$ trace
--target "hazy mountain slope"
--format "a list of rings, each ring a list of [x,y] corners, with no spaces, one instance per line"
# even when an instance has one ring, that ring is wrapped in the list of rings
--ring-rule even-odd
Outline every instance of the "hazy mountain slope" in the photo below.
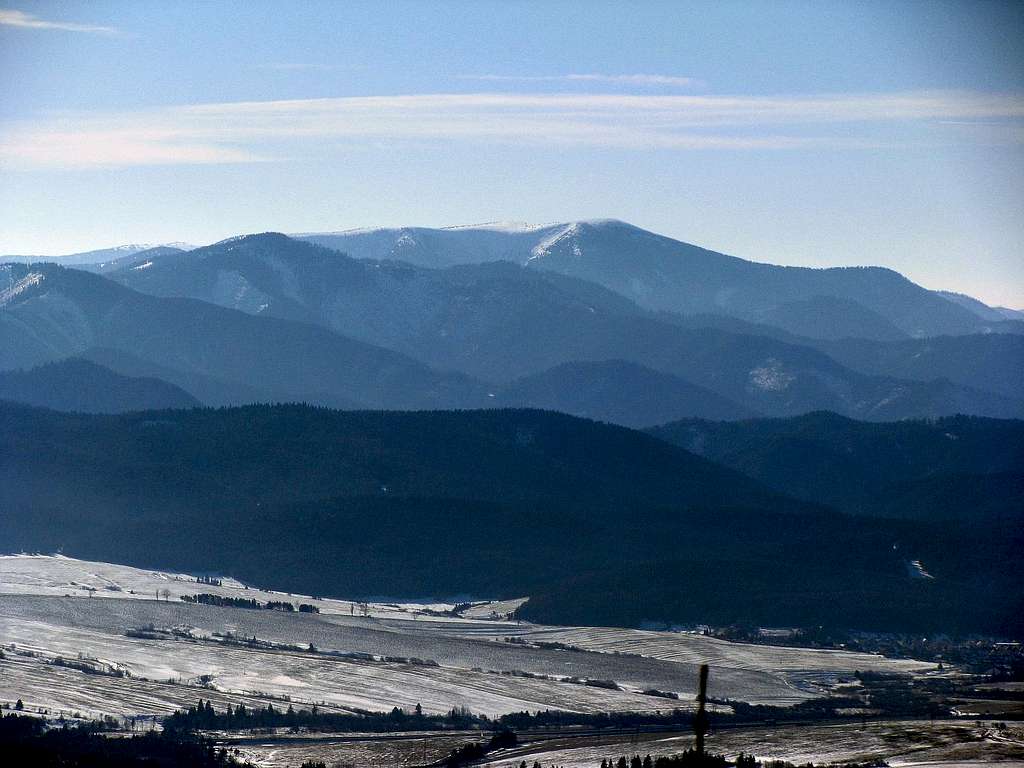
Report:
[[[708,327],[746,335],[764,336],[788,343],[820,350],[850,369],[860,373],[923,381],[946,379],[954,384],[976,390],[988,391],[1017,399],[1024,390],[1024,344],[1017,334],[997,333],[901,340],[891,342],[849,338],[837,339],[812,339],[787,332],[776,326],[751,323],[721,315],[675,315],[671,313],[659,313],[658,319],[685,328],[697,329]]]
[[[842,364],[865,373],[921,381],[943,378],[962,385],[985,389],[1010,397],[1019,398],[1024,392],[1024,335],[994,333],[968,336],[948,336],[881,343],[855,339],[815,342],[814,346]]]
[[[983,319],[991,321],[1012,320],[1024,320],[1024,311],[997,306],[991,307],[972,297],[961,293],[946,291],[936,291],[935,293],[971,311]]]
[[[529,312],[552,313],[567,306],[632,315],[641,312],[634,303],[598,286],[553,275],[534,274],[508,264],[487,264],[447,270],[425,269],[398,262],[375,262],[359,260],[273,232],[230,239],[189,253],[185,259],[157,259],[145,270],[121,269],[109,277],[136,290],[160,296],[187,296],[253,313],[312,321],[377,342],[394,344],[426,325],[431,331],[453,313],[460,311],[460,303],[487,301],[488,316],[475,319],[498,326],[511,316]]]
[[[636,364],[623,361],[568,363],[516,381],[501,390],[495,399],[495,405],[542,408],[632,427],[650,426],[681,418],[697,416],[709,419],[733,419],[748,418],[753,415],[749,410],[705,388],[696,386],[668,374],[660,373]]]
[[[727,315],[710,313],[682,314],[661,311],[652,313],[652,316],[663,322],[683,328],[694,329],[712,328],[746,336],[762,336],[791,344],[803,346],[811,346],[822,341],[792,333],[777,326],[747,321]]]
[[[907,335],[920,336],[982,332],[986,323],[973,312],[915,284],[892,270],[877,267],[816,269],[778,266],[751,262],[664,237],[616,220],[577,222],[538,228],[458,228],[431,230],[413,228],[302,236],[309,240],[359,256],[397,259],[427,266],[506,259],[535,268],[554,271],[596,282],[631,298],[650,309],[686,313],[724,313],[755,322],[767,322],[771,313],[784,305],[826,296],[844,300],[830,307],[831,320],[824,326],[855,325],[868,311],[883,318]],[[799,335],[818,337],[820,326],[811,315],[811,321],[796,325]],[[876,331],[877,321],[855,334],[862,337]],[[889,327],[877,338],[892,338]]]
[[[0,255],[0,263],[55,263],[64,266],[75,266],[100,265],[131,258],[136,255],[145,251],[165,249],[187,251],[195,246],[186,243],[177,242],[158,245],[154,244],[131,244],[55,256],[31,255]]]
[[[213,570],[319,594],[429,596],[473,593],[500,596],[531,594],[548,619],[633,624],[640,620],[701,621],[713,603],[713,618],[923,630],[931,627],[999,629],[1017,620],[1016,580],[1020,559],[1013,533],[988,526],[964,529],[890,520],[858,520],[773,495],[757,482],[641,433],[552,413],[533,411],[418,412],[335,412],[296,406],[180,411],[106,417],[63,414],[0,404],[0,507],[0,540],[8,547],[46,550],[61,547],[69,554],[138,564]],[[905,560],[920,557],[936,578],[926,583],[908,577]],[[622,599],[601,580],[634,577],[629,599]],[[749,578],[724,579],[724,573],[757,574],[755,590]]]
[[[906,334],[885,318],[852,300],[833,296],[814,296],[783,303],[763,313],[761,320],[764,324],[777,327],[797,335],[807,332],[810,327],[815,330],[814,338],[829,339],[860,338],[874,340],[895,340],[908,338]]]
[[[143,270],[152,265],[154,259],[159,258],[167,259],[187,253],[189,249],[185,249],[168,246],[157,246],[139,252],[122,255],[115,258],[95,263],[83,264],[78,268],[103,274],[123,269]]]
[[[273,401],[271,394],[248,384],[220,379],[191,370],[182,370],[168,367],[143,359],[123,350],[101,347],[91,347],[77,355],[127,377],[149,377],[163,380],[185,389],[203,404],[209,406],[239,405]]]
[[[295,239],[302,240],[347,253],[356,258],[376,260],[396,260],[427,267],[441,267],[501,260],[523,264],[529,259],[536,245],[557,235],[566,225],[557,223],[539,226],[495,223],[472,226],[436,229],[420,227],[361,229],[330,233],[310,233],[294,235]]]
[[[59,410],[95,413],[117,413],[129,411],[172,408],[188,408],[200,405],[199,401],[177,386],[156,378],[134,378],[123,376],[87,360],[72,358],[47,364],[25,371],[0,371],[0,399]]]
[[[971,519],[1001,516],[1020,520],[1024,514],[1020,489],[1024,471],[1024,421],[955,417],[926,422],[867,423],[854,421],[829,413],[815,413],[788,419],[764,419],[729,423],[694,420],[679,421],[650,430],[652,434],[736,469],[784,493],[862,514],[877,514],[928,519],[948,517]]]
[[[754,412],[781,415],[826,408],[865,418],[882,419],[932,415],[965,411],[996,416],[1024,415],[1024,403],[943,383],[923,385],[855,374],[820,352],[774,339],[698,327],[653,316],[618,294],[586,281],[499,262],[435,270],[400,263],[358,260],[274,233],[232,239],[141,270],[121,270],[110,276],[136,289],[161,296],[188,296],[258,314],[317,322],[340,333],[401,352],[441,370],[456,370],[498,385],[569,362],[627,360],[705,388]]]
[[[0,279],[0,301],[0,370],[24,366],[26,357],[38,362],[74,355],[96,346],[121,350],[164,367],[260,389],[276,400],[302,400],[344,407],[441,407],[472,404],[482,399],[481,387],[463,376],[438,373],[398,353],[340,336],[318,326],[263,318],[188,299],[162,299],[138,293],[99,276],[52,265],[6,265]]]
[[[788,343],[820,350],[850,369],[864,374],[888,376],[918,381],[946,379],[954,384],[973,389],[989,391],[1019,400],[1024,387],[1024,344],[1018,334],[996,333],[900,340],[892,342],[850,338],[832,339],[814,339],[790,333],[776,326],[751,323],[727,316],[710,314],[686,315],[659,312],[658,319],[681,327],[695,329],[708,327],[746,335],[764,336]]]

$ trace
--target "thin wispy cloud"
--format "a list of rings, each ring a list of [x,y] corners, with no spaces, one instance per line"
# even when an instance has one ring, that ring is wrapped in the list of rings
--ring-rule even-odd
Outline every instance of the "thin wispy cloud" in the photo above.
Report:
[[[502,75],[496,74],[462,75],[458,79],[495,82],[550,82],[571,83],[576,82],[621,85],[646,86],[698,87],[703,85],[703,81],[695,78],[660,74],[608,74],[586,73],[571,73],[556,75]]]
[[[258,64],[256,68],[270,71],[291,72],[311,71],[318,72],[335,71],[343,68],[338,65],[312,63],[290,62],[273,62]]]
[[[13,168],[30,167],[79,168],[132,165],[246,163],[285,157],[320,156],[336,143],[413,141],[442,142],[460,141],[541,147],[581,147],[637,150],[791,150],[805,148],[857,148],[901,145],[900,131],[918,125],[960,120],[997,120],[1019,129],[1024,116],[1024,95],[921,91],[900,93],[803,96],[711,96],[587,94],[524,94],[492,93],[407,95],[220,103],[150,109],[114,114],[92,114],[0,127],[0,164]]]
[[[120,33],[116,28],[108,26],[94,25],[62,21],[54,21],[41,19],[31,14],[16,10],[8,9],[0,9],[0,26],[4,26],[36,30],[49,30],[112,35]]]

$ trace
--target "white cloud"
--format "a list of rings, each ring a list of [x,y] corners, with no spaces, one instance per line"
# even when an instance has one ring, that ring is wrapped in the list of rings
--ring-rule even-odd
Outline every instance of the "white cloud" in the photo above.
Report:
[[[48,121],[0,125],[0,164],[11,168],[40,167],[70,168],[164,164],[259,162],[282,156],[321,155],[327,145],[341,142],[462,141],[524,145],[632,149],[790,150],[808,147],[873,147],[898,145],[899,131],[908,125],[960,120],[997,120],[1019,129],[1024,113],[1024,96],[953,92],[910,92],[906,93],[799,96],[737,96],[474,93],[355,97],[205,104],[141,110],[125,113],[70,116]],[[956,132],[959,141],[974,141],[970,135]]]
[[[459,79],[482,81],[503,82],[588,82],[607,84],[646,86],[694,87],[703,85],[703,81],[690,77],[656,74],[617,74],[571,73],[560,75],[544,75],[540,76],[484,74],[480,75],[461,75]]]
[[[337,65],[311,63],[289,62],[275,62],[269,63],[258,64],[257,68],[270,71],[279,71],[283,72],[298,71],[333,71],[343,68]]]
[[[118,30],[112,27],[65,22],[44,20],[24,12],[10,9],[0,9],[0,26],[6,26],[30,29],[37,29],[104,34],[117,34]]]

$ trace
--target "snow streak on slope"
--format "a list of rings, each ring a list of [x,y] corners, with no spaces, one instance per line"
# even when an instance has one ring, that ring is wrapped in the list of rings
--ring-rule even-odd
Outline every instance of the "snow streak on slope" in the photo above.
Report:
[[[571,246],[573,253],[576,257],[580,257],[582,253],[580,246],[576,239],[579,232],[579,223],[574,223],[569,225],[552,235],[542,240],[531,249],[531,255],[527,262],[531,262],[549,255],[552,247],[564,240],[571,242]]]
[[[15,281],[9,279],[9,283],[7,287],[0,289],[0,307],[5,306],[20,294],[32,287],[40,284],[44,279],[44,275],[40,273],[31,272],[19,280]]]

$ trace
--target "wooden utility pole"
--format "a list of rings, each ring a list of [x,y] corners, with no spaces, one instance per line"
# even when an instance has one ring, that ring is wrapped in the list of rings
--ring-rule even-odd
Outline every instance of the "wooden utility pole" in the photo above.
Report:
[[[697,711],[694,717],[693,726],[696,739],[695,750],[701,758],[704,754],[704,745],[705,737],[709,729],[709,719],[706,709],[707,687],[709,668],[707,664],[702,664],[699,671],[699,684],[697,698]]]

